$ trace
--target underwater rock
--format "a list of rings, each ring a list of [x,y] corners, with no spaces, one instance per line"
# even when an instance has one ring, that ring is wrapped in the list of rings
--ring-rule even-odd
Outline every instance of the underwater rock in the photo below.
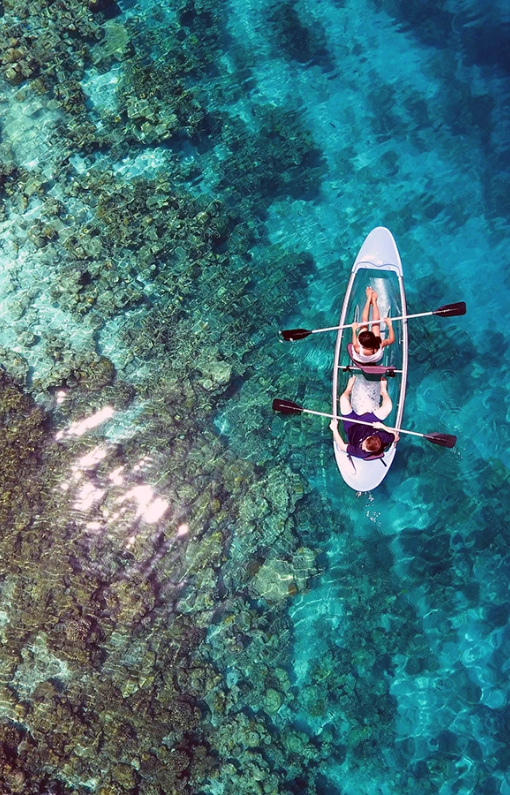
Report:
[[[160,761],[155,773],[154,777],[164,792],[182,792],[186,791],[179,785],[179,780],[188,769],[190,764],[190,758],[186,752],[182,749],[174,747],[170,749],[163,746],[158,749],[158,758]]]
[[[27,383],[30,370],[30,366],[26,358],[17,352],[4,348],[0,348],[0,360],[5,370],[14,383],[20,386],[26,385]]]
[[[26,779],[27,777],[23,770],[18,768],[15,768],[10,770],[6,769],[6,782],[11,792],[15,795],[22,795],[26,790]]]
[[[283,696],[280,692],[273,688],[268,688],[265,692],[263,698],[263,708],[265,712],[269,715],[273,715],[278,712],[282,705],[284,700]]]
[[[98,390],[113,383],[116,374],[114,364],[105,356],[98,356],[96,355],[84,360],[82,365],[73,370],[73,374],[77,379],[81,387],[90,390]]]
[[[317,572],[316,562],[317,554],[314,550],[306,547],[301,547],[297,549],[293,556],[294,575],[299,591],[303,591],[306,589],[308,580],[312,575],[313,577]]]
[[[200,710],[190,701],[180,698],[169,704],[169,727],[172,732],[177,732],[181,733],[195,730],[199,725],[201,718]]]
[[[274,558],[267,561],[256,570],[248,585],[250,592],[255,596],[263,597],[268,602],[278,601],[291,597],[306,589],[309,577],[316,573],[315,562],[315,553],[311,550],[302,547],[289,560]]]
[[[196,571],[205,566],[209,566],[217,564],[223,552],[223,537],[220,531],[216,531],[195,540],[190,541],[186,551],[185,558],[189,573],[190,572]]]
[[[121,785],[123,789],[130,790],[134,788],[137,782],[137,777],[136,772],[131,765],[123,764],[122,763],[116,765],[112,770],[112,775],[115,781]]]
[[[278,682],[280,688],[284,694],[287,694],[292,686],[292,684],[288,673],[285,669],[281,668],[275,668],[273,673],[275,678]]]
[[[284,746],[291,754],[295,754],[302,758],[313,758],[315,751],[314,745],[310,742],[310,738],[303,732],[293,730],[285,733],[283,740]]]
[[[203,378],[200,382],[204,389],[210,391],[227,385],[232,377],[232,368],[231,364],[225,361],[213,360],[200,367],[203,377]]]
[[[327,689],[323,688],[319,685],[311,685],[302,689],[300,693],[300,700],[309,715],[313,717],[323,717],[328,707],[328,696]]]
[[[294,570],[292,564],[288,561],[276,559],[272,559],[261,566],[249,584],[250,592],[257,597],[262,597],[269,602],[282,600],[294,595],[297,591],[294,575]]]
[[[46,432],[46,416],[43,410],[39,407],[15,385],[4,373],[0,371],[0,445],[2,452],[0,459],[0,523],[5,527],[21,529],[30,521],[30,517],[40,509],[41,489],[37,481],[38,462]]]
[[[109,21],[104,26],[104,39],[97,47],[102,56],[104,54],[109,56],[113,55],[116,61],[120,61],[124,59],[128,53],[129,49],[130,36],[126,28],[126,26],[115,22]]]

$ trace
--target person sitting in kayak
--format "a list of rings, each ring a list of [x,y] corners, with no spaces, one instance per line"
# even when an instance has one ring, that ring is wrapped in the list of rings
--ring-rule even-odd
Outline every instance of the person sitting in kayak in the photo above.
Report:
[[[380,321],[377,292],[370,287],[366,287],[366,294],[367,298],[362,313],[361,323],[352,323],[352,339],[353,355],[358,362],[365,364],[371,364],[379,362],[383,358],[384,348],[396,341],[391,320],[388,316],[384,321],[389,329],[389,335],[387,339],[381,340],[379,323],[373,323],[370,331],[368,324],[370,317],[370,310],[372,310],[372,321]]]
[[[329,426],[332,432],[335,443],[340,450],[352,456],[364,459],[381,456],[388,445],[398,442],[399,435],[388,430],[381,421],[389,415],[392,409],[392,402],[387,390],[387,382],[385,378],[381,379],[380,384],[382,403],[374,412],[358,415],[352,410],[351,395],[356,378],[352,375],[345,390],[340,397],[340,411],[343,420],[344,430],[347,436],[348,442],[344,442],[338,430],[338,420],[333,419]],[[350,418],[376,424],[376,428],[347,421]]]

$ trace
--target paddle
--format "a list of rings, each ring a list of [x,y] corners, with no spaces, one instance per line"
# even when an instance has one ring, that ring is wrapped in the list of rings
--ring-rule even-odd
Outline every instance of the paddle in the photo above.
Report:
[[[444,305],[435,310],[425,312],[421,313],[390,318],[390,321],[403,320],[434,315],[445,317],[458,316],[466,314],[466,306],[465,302],[458,302],[456,303]],[[285,341],[296,341],[304,338],[312,334],[325,332],[342,329],[351,328],[352,324],[318,329],[311,330],[303,329],[296,329],[284,330],[279,333]],[[362,321],[362,325],[370,325],[384,322],[384,318],[377,320]]]
[[[272,406],[273,410],[284,414],[295,414],[306,413],[333,419],[342,419],[342,416],[337,417],[331,414],[311,410],[304,408],[289,400],[279,399],[274,399]],[[447,434],[437,433],[437,432],[425,434],[403,429],[388,428],[389,431],[417,436],[427,439],[431,443],[444,447],[453,448],[456,442],[456,436]],[[375,423],[351,419],[349,416],[348,421],[354,423],[372,427],[376,427]]]

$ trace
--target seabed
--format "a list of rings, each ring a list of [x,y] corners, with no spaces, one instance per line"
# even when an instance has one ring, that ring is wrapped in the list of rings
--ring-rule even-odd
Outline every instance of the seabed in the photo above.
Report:
[[[509,361],[504,322],[508,300],[508,39],[510,15],[504,1],[418,4],[394,0],[211,1],[5,0],[0,9],[0,784],[2,795],[423,795],[510,794],[508,448]],[[458,300],[467,301],[467,317],[410,322],[410,369],[404,428],[457,434],[455,451],[406,439],[383,486],[359,497],[344,485],[336,469],[327,420],[272,415],[271,399],[285,396],[318,411],[329,411],[334,337],[318,334],[293,346],[279,343],[278,328],[331,326],[336,322],[352,262],[367,232],[381,224],[393,231],[403,260],[409,311],[421,312]]]

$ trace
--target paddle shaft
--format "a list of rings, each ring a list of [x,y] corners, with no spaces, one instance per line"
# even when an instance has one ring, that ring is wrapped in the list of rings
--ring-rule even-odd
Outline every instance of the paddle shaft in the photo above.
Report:
[[[388,318],[393,322],[399,320],[406,320],[420,317],[424,317],[439,314],[435,311],[429,311],[421,313],[392,317]],[[309,330],[311,334],[343,329],[350,328],[352,327],[352,323],[343,325],[312,330]],[[386,321],[385,317],[377,320],[360,321],[357,325],[368,325],[381,324]]]
[[[375,427],[374,423],[365,421],[352,419],[349,417],[341,415],[337,416],[312,410],[301,408],[301,412],[315,415],[337,420],[343,420],[354,423],[371,427]],[[397,433],[403,433],[420,437],[425,437],[426,434],[415,432],[408,430],[398,429],[385,426],[385,429]]]

